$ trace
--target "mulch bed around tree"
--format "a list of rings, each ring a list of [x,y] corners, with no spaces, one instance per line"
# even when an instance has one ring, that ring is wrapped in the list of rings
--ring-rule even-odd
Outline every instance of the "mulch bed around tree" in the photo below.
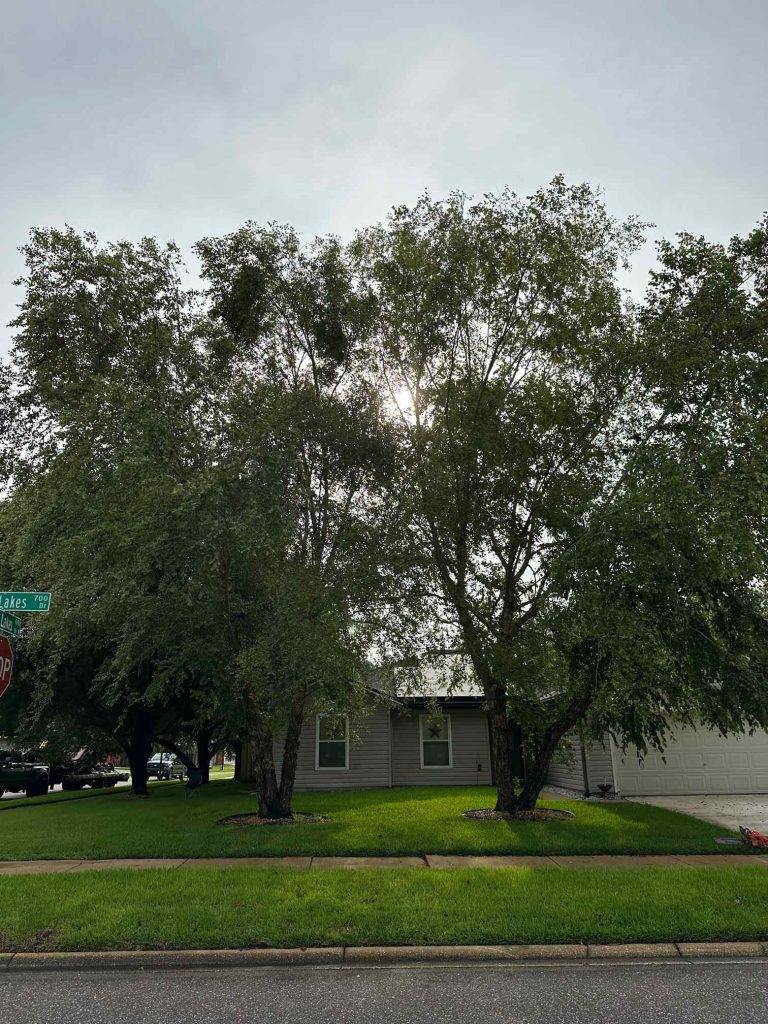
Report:
[[[566,810],[542,808],[537,808],[533,810],[523,811],[513,814],[498,811],[492,808],[485,808],[481,809],[469,810],[464,812],[464,816],[470,819],[477,820],[533,821],[538,822],[545,822],[556,821],[573,818],[574,814]]]
[[[228,816],[217,821],[217,825],[257,826],[266,825],[286,825],[303,824],[326,823],[329,819],[320,815],[296,812],[292,817],[274,819],[260,817],[257,813],[247,812]]]

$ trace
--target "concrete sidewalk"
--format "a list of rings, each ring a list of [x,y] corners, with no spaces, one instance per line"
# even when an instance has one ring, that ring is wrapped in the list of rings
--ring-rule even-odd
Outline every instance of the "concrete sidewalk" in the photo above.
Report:
[[[216,858],[141,858],[121,859],[0,861],[0,876],[49,874],[122,869],[166,869],[187,868],[208,869],[251,868],[255,869],[276,868],[299,870],[417,869],[504,868],[530,868],[555,867],[567,869],[600,868],[634,869],[648,867],[675,867],[704,868],[748,866],[768,867],[768,854],[761,855],[746,854],[676,855],[515,856],[434,855],[391,857],[335,857],[319,856]]]

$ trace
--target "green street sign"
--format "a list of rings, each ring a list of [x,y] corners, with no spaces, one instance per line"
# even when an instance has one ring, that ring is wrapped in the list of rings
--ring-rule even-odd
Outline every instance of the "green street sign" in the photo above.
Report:
[[[23,612],[49,612],[51,599],[51,592],[0,592],[0,611]]]
[[[2,611],[0,611],[0,631],[4,632],[11,636],[15,637],[19,635],[23,626],[23,621],[16,616]]]

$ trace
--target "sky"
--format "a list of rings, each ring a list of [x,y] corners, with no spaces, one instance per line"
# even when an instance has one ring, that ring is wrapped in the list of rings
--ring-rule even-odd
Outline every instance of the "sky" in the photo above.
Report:
[[[718,241],[749,230],[768,206],[768,4],[763,0],[503,0],[267,2],[228,0],[0,0],[0,356],[8,349],[19,290],[11,284],[24,268],[18,251],[33,226],[71,225],[109,240],[150,235],[178,242],[195,270],[190,248],[199,237],[233,231],[246,220],[289,222],[306,235],[331,232],[347,237],[357,228],[384,219],[393,204],[412,203],[425,189],[437,197],[457,188],[475,196],[509,186],[525,196],[557,175],[603,187],[607,204],[618,217],[633,213],[655,225],[626,284],[639,294],[653,258],[653,240],[686,229]]]

